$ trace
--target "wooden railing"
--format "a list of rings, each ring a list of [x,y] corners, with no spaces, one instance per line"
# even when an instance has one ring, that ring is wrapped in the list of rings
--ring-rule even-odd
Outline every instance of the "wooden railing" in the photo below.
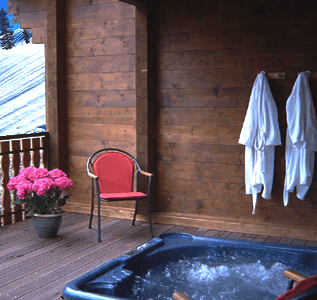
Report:
[[[11,178],[19,174],[19,171],[24,168],[29,166],[40,167],[49,167],[48,142],[48,132],[43,132],[39,133],[5,136],[0,136],[0,201],[1,208],[0,221],[0,226],[2,226],[20,221],[25,219],[25,208],[14,204],[14,194],[7,189],[7,184],[10,179]]]

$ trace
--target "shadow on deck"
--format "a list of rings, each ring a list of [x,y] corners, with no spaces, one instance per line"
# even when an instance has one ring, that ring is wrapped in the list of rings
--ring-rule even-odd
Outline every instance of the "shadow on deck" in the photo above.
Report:
[[[64,216],[63,221],[58,237],[50,239],[39,238],[30,220],[0,228],[0,299],[39,300],[55,300],[60,299],[62,288],[66,283],[82,274],[91,270],[111,259],[123,254],[151,239],[147,222],[137,222],[136,226],[131,226],[131,221],[122,219],[102,218],[102,243],[97,243],[96,218],[94,220],[94,229],[88,229],[88,215],[69,213]],[[153,224],[155,237],[164,232],[185,232],[199,235],[212,236],[223,238],[232,238],[277,243],[317,247],[317,242],[272,237],[212,230],[198,228],[159,224]]]

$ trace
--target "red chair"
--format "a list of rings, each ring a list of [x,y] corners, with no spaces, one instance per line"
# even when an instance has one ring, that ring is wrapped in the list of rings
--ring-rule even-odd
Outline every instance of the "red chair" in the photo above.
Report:
[[[288,291],[286,292],[276,299],[277,300],[313,300],[317,299],[317,275],[308,278],[292,270],[284,270],[284,276],[285,276],[290,280],[289,282]],[[295,285],[294,287],[294,283],[298,283]]]
[[[134,225],[137,212],[138,201],[148,199],[148,215],[151,235],[154,237],[153,233],[151,217],[151,199],[150,195],[151,189],[151,179],[153,174],[143,171],[142,171],[138,162],[134,156],[122,150],[113,148],[105,148],[93,153],[89,158],[87,162],[87,172],[91,179],[91,211],[90,215],[89,228],[91,228],[94,206],[94,198],[97,197],[98,211],[98,241],[101,242],[101,222],[100,205],[101,201],[136,201],[132,225]],[[139,174],[143,175],[148,177],[148,190],[147,194],[133,190],[138,188],[138,178]]]

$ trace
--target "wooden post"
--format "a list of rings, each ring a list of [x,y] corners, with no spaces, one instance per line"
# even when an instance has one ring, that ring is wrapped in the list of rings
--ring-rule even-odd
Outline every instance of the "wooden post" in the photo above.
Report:
[[[2,170],[2,183],[1,181],[2,189],[2,199],[0,199],[0,204],[2,204],[3,213],[4,215],[3,219],[3,223],[4,225],[11,224],[12,217],[11,214],[11,203],[10,194],[7,188],[6,187],[10,178],[9,177],[9,169],[10,165],[9,154],[3,154],[1,158],[1,161],[0,170]],[[2,153],[9,153],[10,147],[9,141],[3,141],[5,142],[1,142],[0,146],[1,148],[0,149]]]
[[[65,0],[47,0],[46,4],[47,22],[47,41],[45,49],[46,63],[45,67],[46,79],[46,91],[47,113],[47,125],[50,137],[49,151],[50,159],[50,168],[59,168],[66,172],[67,172],[68,161],[67,144],[67,115],[66,82],[66,35]]]
[[[12,140],[11,143],[11,151],[13,151],[12,166],[13,172],[12,177],[17,176],[19,173],[20,169],[21,159],[20,154],[21,144],[20,140]],[[22,214],[22,206],[17,204],[14,207],[14,213],[15,211],[14,218],[15,222],[21,221],[23,219]],[[16,199],[12,199],[14,203],[15,200]]]
[[[146,7],[140,6],[135,7],[135,17],[136,49],[136,124],[136,148],[137,158],[143,170],[149,171],[149,140],[148,131],[149,127],[148,108],[148,53],[147,49],[148,45],[147,40],[147,11]],[[139,189],[144,192],[147,192],[147,178],[140,176],[139,179]],[[145,204],[142,200],[139,204],[138,213],[145,216],[147,212]]]
[[[148,171],[149,166],[148,159],[148,128],[149,124],[148,115],[148,80],[147,75],[148,75],[147,52],[147,9],[143,7],[136,7],[135,19],[136,41],[136,112],[137,140],[136,142],[137,158],[141,166],[144,170]]]

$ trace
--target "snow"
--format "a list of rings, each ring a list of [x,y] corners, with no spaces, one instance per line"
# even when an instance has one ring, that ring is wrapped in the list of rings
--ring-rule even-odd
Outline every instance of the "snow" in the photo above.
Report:
[[[29,133],[42,131],[44,130],[36,127],[45,125],[45,68],[44,45],[40,44],[26,44],[20,41],[15,48],[8,50],[0,49],[0,136],[7,135],[11,135]],[[19,29],[15,31],[15,35],[19,36],[22,30]]]

